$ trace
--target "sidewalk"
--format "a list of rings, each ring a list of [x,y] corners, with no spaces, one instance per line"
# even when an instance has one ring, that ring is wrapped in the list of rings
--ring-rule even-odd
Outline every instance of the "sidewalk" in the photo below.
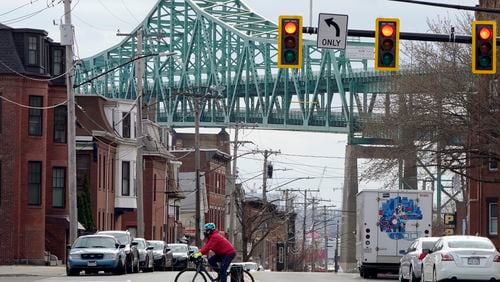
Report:
[[[29,276],[65,276],[65,265],[59,266],[44,266],[22,265],[0,265],[0,277],[6,277]]]

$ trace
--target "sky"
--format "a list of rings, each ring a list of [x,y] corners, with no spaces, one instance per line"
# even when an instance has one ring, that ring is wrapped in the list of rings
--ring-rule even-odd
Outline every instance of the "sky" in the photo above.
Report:
[[[239,149],[239,153],[245,153],[253,149],[281,151],[268,159],[274,164],[273,178],[268,181],[268,189],[306,189],[321,190],[315,196],[325,200],[321,205],[334,205],[341,206],[344,169],[344,157],[346,142],[346,135],[336,134],[259,130],[255,128],[247,128],[240,131],[239,140],[251,141],[255,144],[247,144]],[[439,17],[456,17],[461,11],[443,8],[395,2],[387,0],[312,0],[312,20],[309,16],[311,0],[242,0],[255,12],[276,23],[279,15],[303,15],[305,27],[312,21],[312,26],[317,26],[318,13],[348,14],[348,28],[373,30],[376,17],[391,17],[400,18],[401,32],[427,32],[427,20]],[[124,33],[132,31],[154,6],[157,0],[73,0],[72,18],[76,33],[76,54],[81,58],[88,57],[119,43],[123,38],[116,36],[117,29]],[[63,19],[63,4],[52,0],[0,0],[0,23],[17,28],[35,28],[47,30],[52,39],[59,41],[59,24]],[[249,154],[238,158],[238,168],[240,179],[244,184],[248,192],[260,193],[263,180],[259,176],[253,180],[248,180],[262,172],[263,156]],[[433,2],[473,6],[477,4],[477,0],[442,0]],[[381,188],[381,183],[365,183],[360,183],[360,189],[371,188]],[[226,129],[233,137],[234,129]],[[48,3],[57,3],[52,7],[47,8]],[[314,179],[296,179],[302,177],[313,177]],[[201,130],[203,134],[215,131]],[[278,187],[290,181],[289,185]]]

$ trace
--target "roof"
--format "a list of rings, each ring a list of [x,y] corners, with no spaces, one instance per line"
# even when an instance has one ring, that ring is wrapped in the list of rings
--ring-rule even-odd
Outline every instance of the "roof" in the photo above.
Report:
[[[7,26],[0,24],[0,74],[6,74],[25,73],[25,69],[17,51],[14,40],[12,29]]]
[[[115,134],[105,115],[104,110],[104,105],[107,101],[106,99],[100,96],[90,95],[76,95],[76,102],[78,106],[75,109],[76,117],[77,121],[76,134],[78,136],[91,136],[93,131],[102,131],[107,132],[113,135]]]

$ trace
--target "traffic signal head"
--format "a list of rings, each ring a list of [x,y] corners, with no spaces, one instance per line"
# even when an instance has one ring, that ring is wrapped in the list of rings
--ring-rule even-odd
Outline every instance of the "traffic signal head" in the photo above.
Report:
[[[475,74],[496,74],[496,21],[474,21],[472,27],[472,72]]]
[[[302,16],[279,16],[278,43],[278,68],[302,68]]]
[[[399,60],[399,19],[395,18],[376,18],[375,41],[375,69],[385,71],[397,71],[399,66],[398,62]]]

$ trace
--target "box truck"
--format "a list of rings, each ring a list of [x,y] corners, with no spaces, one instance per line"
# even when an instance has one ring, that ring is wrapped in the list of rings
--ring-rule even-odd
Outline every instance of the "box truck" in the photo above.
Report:
[[[407,250],[414,239],[421,237],[430,237],[432,229],[432,218],[433,196],[432,191],[410,190],[363,190],[357,194],[356,260],[362,278],[375,278],[378,273],[398,273],[400,258]]]

